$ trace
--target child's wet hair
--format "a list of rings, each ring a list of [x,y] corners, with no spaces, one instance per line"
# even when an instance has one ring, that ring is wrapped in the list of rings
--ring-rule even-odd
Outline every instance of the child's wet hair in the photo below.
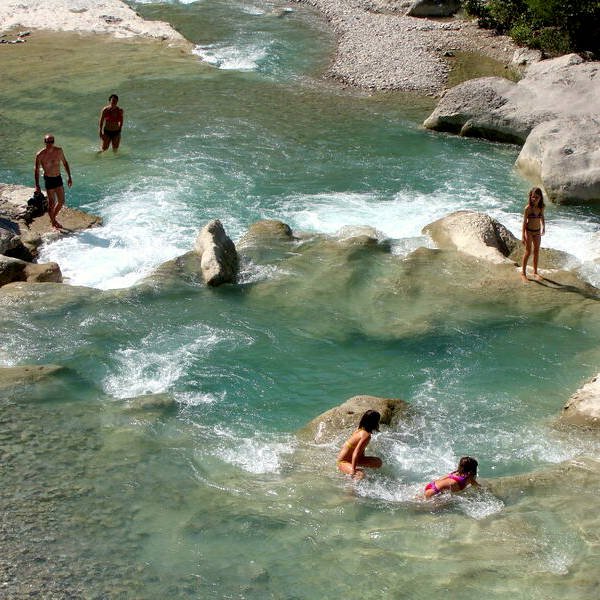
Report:
[[[460,459],[458,466],[458,473],[465,475],[468,474],[475,476],[477,473],[478,464],[477,460],[469,456],[465,456]]]
[[[529,200],[531,201],[534,197],[535,196],[539,196],[539,199],[537,205],[538,208],[544,208],[543,192],[542,192],[541,188],[537,187],[532,187],[529,193]]]
[[[381,416],[380,413],[374,410],[367,410],[362,416],[359,423],[358,428],[363,429],[369,433],[371,433],[374,431],[379,431],[379,425]]]

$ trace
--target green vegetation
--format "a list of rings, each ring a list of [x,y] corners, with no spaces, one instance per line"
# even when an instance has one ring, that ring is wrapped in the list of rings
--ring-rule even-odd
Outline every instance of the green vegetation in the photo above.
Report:
[[[464,0],[464,7],[467,13],[478,18],[479,27],[492,29],[502,34],[508,34],[517,44],[540,50],[552,56],[573,52],[591,51],[596,56],[600,56],[600,0]]]

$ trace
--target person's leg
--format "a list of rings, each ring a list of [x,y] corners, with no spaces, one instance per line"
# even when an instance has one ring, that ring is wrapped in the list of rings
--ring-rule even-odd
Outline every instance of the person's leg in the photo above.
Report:
[[[539,278],[538,271],[538,265],[539,253],[541,242],[541,234],[533,236],[533,270],[535,278]]]
[[[364,472],[361,470],[357,468],[353,475],[351,462],[345,461],[339,461],[337,464],[338,469],[343,473],[353,476],[357,479],[361,479],[364,478]]]
[[[47,189],[46,187],[46,191],[48,206],[48,213],[50,221],[53,226],[55,222],[56,204],[57,205],[56,189]]]
[[[531,252],[531,241],[532,243],[531,236],[526,232],[525,239],[525,249],[522,261],[522,270],[521,277],[525,280],[527,279],[526,274],[527,265]]]
[[[113,152],[117,152],[118,149],[120,145],[121,134],[119,132],[119,134],[115,136],[112,138],[112,142]]]
[[[364,456],[359,462],[360,466],[363,466],[371,468],[381,468],[382,464],[382,460],[378,457]]]
[[[102,133],[101,138],[101,151],[103,151],[107,150],[110,144],[110,137],[104,133]]]
[[[54,225],[59,228],[63,227],[57,220],[57,216],[63,206],[65,201],[64,189],[61,185],[61,187],[55,189],[56,195],[56,199],[57,199],[55,207],[54,216]]]

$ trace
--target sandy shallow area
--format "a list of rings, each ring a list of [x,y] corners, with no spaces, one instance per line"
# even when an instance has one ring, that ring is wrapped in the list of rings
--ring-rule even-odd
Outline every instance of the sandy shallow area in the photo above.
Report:
[[[120,0],[1,0],[0,5],[0,31],[35,29],[109,34],[121,38],[140,36],[154,38],[170,42],[185,43],[185,39],[167,23],[159,21],[146,21]]]

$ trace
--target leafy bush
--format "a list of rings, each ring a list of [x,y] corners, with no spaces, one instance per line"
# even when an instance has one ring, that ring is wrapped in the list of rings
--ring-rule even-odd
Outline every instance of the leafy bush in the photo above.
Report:
[[[590,51],[600,56],[600,0],[465,0],[463,5],[467,13],[478,18],[478,26],[490,29],[502,34],[508,34],[519,44],[540,49],[544,52],[553,55],[577,51]]]

